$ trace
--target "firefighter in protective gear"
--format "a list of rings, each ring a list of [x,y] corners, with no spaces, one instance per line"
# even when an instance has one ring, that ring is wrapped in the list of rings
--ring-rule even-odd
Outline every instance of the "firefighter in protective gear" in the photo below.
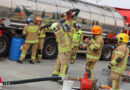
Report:
[[[29,17],[26,21],[26,22],[28,25],[24,27],[23,34],[24,35],[26,36],[25,42],[21,55],[19,61],[17,62],[22,64],[27,52],[30,47],[32,47],[32,51],[30,63],[34,64],[36,56],[37,49],[38,39],[38,32],[39,28],[35,25],[33,24],[33,20],[30,18]]]
[[[69,21],[68,23],[72,23],[71,24],[71,27],[69,32],[68,33],[70,37],[71,41],[70,43],[74,43],[73,42],[73,36],[74,32],[76,32],[75,28],[77,16],[79,15],[80,10],[78,9],[71,9],[68,11],[64,13],[66,14],[61,14],[61,17],[64,18]],[[76,46],[75,49],[72,50],[73,54],[72,52],[73,56],[73,59],[71,63],[73,63],[76,57],[75,54],[76,56],[76,50],[75,52]],[[71,47],[73,48],[73,44],[72,45]],[[65,16],[66,16],[66,17],[65,18]],[[70,20],[71,20],[72,21],[70,21]],[[80,31],[79,30],[79,32],[80,32]],[[78,48],[77,47],[77,49],[78,49]],[[67,24],[67,23],[66,23],[66,24]]]
[[[83,46],[83,47],[87,47],[86,58],[86,72],[88,73],[89,79],[90,77],[93,81],[93,69],[97,61],[99,61],[102,51],[102,49],[104,45],[103,36],[101,35],[102,31],[101,27],[96,25],[94,25],[91,29],[92,35],[93,33],[93,39],[92,37],[90,41],[88,38],[84,41],[88,44],[84,45]]]
[[[108,67],[111,71],[110,76],[111,81],[112,79],[112,90],[120,90],[120,81],[121,75],[124,71],[127,64],[128,58],[129,50],[127,46],[128,40],[129,40],[129,36],[128,35],[124,33],[119,33],[121,34],[117,35],[118,41],[118,43],[115,50],[113,52],[111,61],[109,65],[108,66]]]
[[[67,28],[68,29],[70,29],[68,26],[59,24],[60,23],[53,23],[51,26],[51,28],[54,32],[56,36],[56,39],[58,43],[58,55],[55,66],[54,67],[54,71],[52,72],[52,76],[57,76],[61,77],[62,76],[66,76],[66,73],[69,62],[71,55],[70,56],[71,52],[71,47],[70,38],[68,32]]]
[[[75,28],[74,30],[73,28],[74,32],[72,40],[72,50],[71,55],[72,53],[71,60],[72,58],[71,63],[72,64],[73,64],[76,58],[77,51],[80,45],[82,44],[83,38],[82,30],[80,29],[81,27],[82,26],[78,23],[75,24]]]
[[[68,33],[71,39],[71,44],[72,42],[72,41],[74,30],[75,29],[74,26],[76,23],[77,16],[79,15],[80,11],[79,9],[70,9],[70,10],[66,12],[61,14],[61,18],[64,19],[68,20],[66,22],[67,25],[68,23],[71,24],[71,28],[69,32]],[[63,19],[63,21],[64,21],[64,20]]]
[[[40,63],[42,58],[42,53],[44,42],[45,34],[46,30],[44,29],[40,29],[40,31],[39,29],[40,33],[38,37],[39,38],[38,49],[38,63]],[[36,16],[35,21],[39,28],[43,26],[42,23],[42,18],[41,17],[37,17]]]

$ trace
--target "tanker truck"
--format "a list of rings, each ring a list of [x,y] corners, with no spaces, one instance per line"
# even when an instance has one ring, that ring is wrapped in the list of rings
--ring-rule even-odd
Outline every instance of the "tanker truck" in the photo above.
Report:
[[[3,56],[8,55],[11,39],[13,37],[22,35],[23,27],[26,25],[25,20],[29,17],[35,19],[36,16],[42,17],[43,21],[43,23],[46,23],[48,21],[58,21],[61,19],[60,14],[65,12],[71,9],[76,8],[80,9],[80,12],[77,19],[77,22],[82,24],[82,28],[84,39],[87,37],[92,37],[92,33],[90,31],[92,30],[90,30],[93,25],[98,25],[102,27],[104,39],[105,44],[103,49],[102,58],[104,60],[109,60],[111,57],[112,51],[112,47],[116,42],[115,38],[118,33],[122,32],[122,31],[124,27],[124,21],[122,17],[119,13],[114,10],[114,8],[104,6],[100,6],[86,2],[81,1],[69,0],[0,0],[0,36],[1,34],[0,41],[0,56]],[[54,33],[50,31],[49,33],[49,30],[46,34],[44,48],[43,53],[43,57],[49,59],[54,58],[56,57],[58,52],[57,48],[57,44]],[[79,49],[78,53],[86,53],[86,50]]]

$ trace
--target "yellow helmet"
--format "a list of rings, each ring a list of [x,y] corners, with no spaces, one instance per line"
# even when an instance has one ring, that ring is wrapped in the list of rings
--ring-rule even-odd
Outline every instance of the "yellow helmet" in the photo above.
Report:
[[[120,33],[117,37],[118,38],[118,42],[123,43],[128,43],[129,37],[128,35],[124,33]]]

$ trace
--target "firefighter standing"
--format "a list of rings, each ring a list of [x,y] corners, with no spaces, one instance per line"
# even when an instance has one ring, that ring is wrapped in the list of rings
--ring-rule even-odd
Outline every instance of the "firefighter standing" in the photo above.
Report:
[[[108,67],[110,70],[111,68],[110,78],[112,81],[112,90],[120,90],[120,81],[121,75],[124,71],[127,64],[128,58],[129,50],[127,46],[128,40],[129,40],[129,36],[128,35],[124,33],[120,33],[117,37],[118,39],[118,43],[116,48],[113,52],[111,61]]]
[[[55,64],[54,70],[52,74],[53,76],[57,76],[62,77],[60,76],[65,76],[66,74],[67,69],[71,55],[70,56],[71,52],[71,45],[70,41],[71,43],[69,36],[69,35],[66,30],[67,29],[69,29],[69,27],[65,25],[57,24],[59,23],[55,23],[53,24],[52,24],[51,28],[55,33],[58,44],[58,56],[56,62],[56,66]]]
[[[54,70],[52,74],[52,76],[57,76],[62,77],[60,76],[65,76],[67,72],[69,61],[71,57],[71,50],[72,50],[71,46],[72,42],[71,44],[72,39],[71,37],[72,33],[71,31],[70,22],[73,18],[74,16],[78,16],[78,15],[80,11],[79,9],[72,9],[66,12],[66,13],[61,15],[62,19],[65,19],[59,22],[61,23],[53,23],[51,26],[51,28],[55,33],[58,44],[58,56],[56,62],[56,66],[55,64]]]
[[[74,30],[74,31],[72,39],[72,53],[71,60],[72,58],[71,63],[72,64],[73,64],[76,58],[77,51],[79,47],[82,43],[83,39],[82,30],[80,29],[81,27],[82,26],[78,23],[76,23],[74,27],[76,28],[72,30]]]
[[[71,47],[73,48],[71,52],[72,54],[72,62],[70,63],[73,63],[76,57],[76,49],[79,49],[75,47],[74,49],[72,42],[73,44],[73,33],[74,35],[74,32],[76,37],[76,33],[77,31],[80,35],[81,34],[81,30],[76,30],[75,29],[76,21],[77,17],[79,14],[80,10],[78,9],[71,9],[68,11],[64,13],[66,14],[61,14],[61,17],[64,18],[70,22],[68,22],[65,24],[71,23],[71,27],[69,32],[68,33],[71,40],[71,42],[70,42],[72,46]],[[78,23],[77,25],[79,25]],[[78,27],[76,28],[78,29]],[[80,24],[80,26],[81,26],[81,25]]]
[[[38,32],[39,28],[35,25],[33,24],[33,20],[30,18],[29,17],[26,21],[26,22],[28,25],[24,27],[23,34],[24,35],[26,36],[25,43],[23,48],[22,53],[18,62],[19,63],[21,63],[22,64],[28,50],[32,45],[32,51],[30,63],[33,64],[34,64],[36,56],[37,49],[38,39]]]
[[[38,63],[40,63],[42,58],[42,52],[44,43],[45,33],[46,31],[43,29],[39,30],[40,32],[39,37],[38,35],[39,40],[38,47]],[[42,23],[42,18],[41,17],[37,17],[36,16],[35,21],[39,28],[43,26]]]
[[[88,77],[92,79],[93,81],[93,69],[97,61],[99,61],[102,51],[102,49],[104,45],[103,36],[101,35],[102,31],[101,27],[100,27],[96,25],[94,25],[91,29],[92,35],[93,33],[93,39],[92,37],[90,41],[88,38],[84,41],[88,44],[84,45],[83,46],[83,47],[87,47],[87,50],[86,59],[87,57],[86,62],[86,72],[88,73]]]

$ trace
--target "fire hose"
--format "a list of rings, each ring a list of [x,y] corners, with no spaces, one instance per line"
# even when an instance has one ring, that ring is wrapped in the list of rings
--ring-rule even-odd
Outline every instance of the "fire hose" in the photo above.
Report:
[[[2,81],[3,85],[12,85],[17,84],[30,83],[35,82],[46,81],[50,81],[48,80],[54,81],[63,80],[63,77],[47,77],[45,78],[39,78],[29,79],[23,80],[9,81],[3,81],[3,83]]]
[[[96,83],[95,81],[88,78],[88,74],[86,73],[85,72],[84,77],[80,78],[73,78],[69,76],[61,77],[45,77],[41,78],[27,79],[23,80],[9,81],[2,81],[1,77],[0,80],[0,88],[1,90],[3,86],[8,85],[22,84],[26,83],[30,83],[44,81],[59,81],[60,80],[65,81],[69,80],[74,81],[80,81],[80,88],[75,88],[71,87],[71,89],[74,88],[72,89],[79,90],[92,90],[93,88],[97,88],[93,90],[99,90],[99,88],[104,89],[110,89],[110,87],[106,85],[100,85],[96,86],[97,81]],[[64,86],[64,83],[63,84]]]

